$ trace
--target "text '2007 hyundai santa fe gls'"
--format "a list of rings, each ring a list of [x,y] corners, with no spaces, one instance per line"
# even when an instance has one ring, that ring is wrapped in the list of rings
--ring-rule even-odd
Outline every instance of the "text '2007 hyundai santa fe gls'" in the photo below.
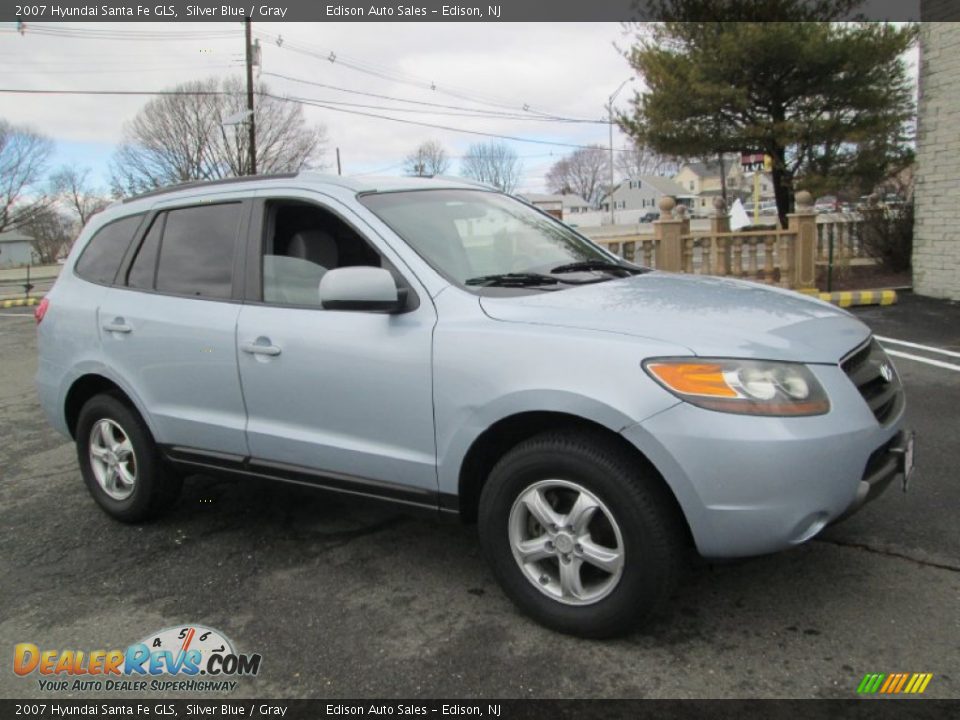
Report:
[[[189,472],[277,479],[428,509],[478,522],[481,545],[503,589],[519,607],[548,627],[589,637],[628,631],[667,598],[689,546],[710,559],[748,556],[785,549],[810,539],[829,523],[859,508],[912,468],[912,436],[902,428],[904,401],[899,376],[867,328],[846,312],[805,296],[746,282],[648,271],[610,254],[551,217],[507,195],[458,181],[411,179],[354,180],[302,173],[174,188],[118,203],[91,219],[38,312],[40,357],[37,381],[41,402],[53,426],[76,441],[83,478],[97,503],[119,521],[139,522],[171,506]]]

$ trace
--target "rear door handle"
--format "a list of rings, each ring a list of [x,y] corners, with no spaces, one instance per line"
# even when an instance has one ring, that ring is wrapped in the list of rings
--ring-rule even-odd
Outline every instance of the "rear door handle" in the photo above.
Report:
[[[260,337],[255,341],[241,344],[241,350],[246,353],[256,355],[277,356],[281,354],[281,348],[272,344],[268,338]]]
[[[104,331],[119,333],[132,333],[133,328],[125,322],[124,318],[120,317],[116,317],[112,322],[103,325]]]

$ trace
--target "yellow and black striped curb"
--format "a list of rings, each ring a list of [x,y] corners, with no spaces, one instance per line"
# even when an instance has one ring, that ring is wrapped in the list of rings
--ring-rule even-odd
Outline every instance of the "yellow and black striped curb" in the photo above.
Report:
[[[821,300],[844,308],[854,306],[878,305],[885,306],[896,304],[898,299],[896,290],[864,290],[862,291],[841,291],[829,293],[825,292],[809,291],[805,293],[817,297]]]
[[[43,298],[31,297],[29,298],[6,299],[0,300],[0,308],[5,309],[15,307],[25,307],[38,305]]]

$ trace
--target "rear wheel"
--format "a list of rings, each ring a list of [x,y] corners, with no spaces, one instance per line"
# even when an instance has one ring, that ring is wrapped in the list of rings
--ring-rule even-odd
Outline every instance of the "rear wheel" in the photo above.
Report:
[[[543,624],[560,631],[587,637],[604,637],[626,633],[655,611],[669,596],[678,576],[684,545],[681,521],[674,503],[658,478],[650,476],[622,446],[599,434],[584,432],[559,432],[540,435],[516,446],[495,466],[481,494],[479,514],[480,542],[505,592],[521,609]]]
[[[78,458],[83,478],[93,498],[109,515],[123,522],[137,522],[157,516],[175,503],[182,488],[182,479],[167,468],[144,422],[135,411],[112,395],[100,394],[87,401],[80,412],[76,432]]]

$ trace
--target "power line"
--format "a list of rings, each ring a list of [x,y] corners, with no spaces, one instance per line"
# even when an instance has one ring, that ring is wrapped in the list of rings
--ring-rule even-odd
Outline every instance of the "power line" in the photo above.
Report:
[[[174,96],[178,95],[189,96],[233,96],[238,94],[224,91],[208,91],[158,90],[141,91],[125,90],[84,90],[42,89],[0,88],[0,93],[24,94],[59,95],[96,95],[119,96]]]
[[[103,28],[84,28],[46,23],[26,23],[25,33],[32,35],[43,35],[79,39],[151,40],[159,41],[236,39],[242,36],[242,32],[235,30],[207,30],[201,31],[179,30],[152,31],[148,30],[114,30]],[[19,34],[17,29],[12,23],[10,28],[0,28],[0,33]]]
[[[300,105],[323,108],[328,110],[411,125],[465,134],[508,140],[516,142],[580,149],[591,149],[596,146],[528,138],[503,134],[487,132],[393,117],[369,112],[338,107],[313,99],[278,96],[270,93],[257,93],[262,96],[285,102],[292,102]],[[236,96],[239,94],[224,91],[156,90],[83,90],[0,88],[0,93],[21,94],[56,95],[150,96]],[[627,149],[615,149],[616,152],[627,152]]]
[[[258,36],[275,43],[280,48],[340,65],[347,68],[393,82],[401,83],[481,104],[512,110],[518,109],[514,103],[507,103],[500,99],[496,101],[484,99],[484,95],[429,81],[406,73],[400,73],[391,69],[378,69],[376,65],[350,58],[331,50],[327,51],[294,41],[288,41],[277,35],[258,31]],[[540,111],[523,104],[522,108],[524,112],[548,116],[557,116]]]
[[[483,110],[479,108],[473,108],[409,99],[369,92],[355,90],[266,71],[260,74],[272,77],[331,90],[392,101],[448,110],[468,111],[476,114],[467,116],[546,121],[597,124],[607,125],[607,121],[601,120],[587,120],[557,116],[533,116],[526,114]],[[410,109],[367,106],[375,109],[394,110],[412,112]],[[343,102],[331,101],[324,101],[333,104],[349,104]],[[438,112],[435,114],[451,114]],[[365,107],[360,104],[356,107]]]
[[[277,96],[269,93],[264,93],[265,96],[281,101],[292,102],[307,106],[318,107],[338,112],[351,114],[400,123],[450,131],[460,133],[503,139],[518,142],[582,149],[591,149],[596,146],[526,138],[522,137],[467,129],[412,120],[404,118],[397,118],[368,112],[337,107],[313,99]],[[625,152],[621,148],[618,152]]]

